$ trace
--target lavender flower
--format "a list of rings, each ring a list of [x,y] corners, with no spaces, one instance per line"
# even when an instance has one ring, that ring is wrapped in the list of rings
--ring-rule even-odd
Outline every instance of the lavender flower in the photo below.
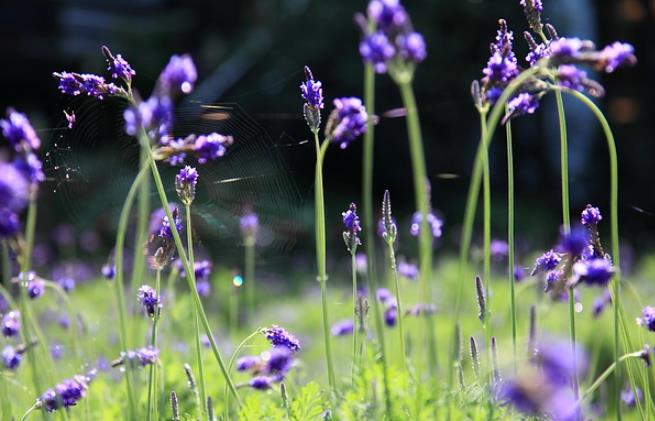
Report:
[[[491,54],[484,69],[482,70],[483,76],[480,82],[475,81],[472,86],[472,92],[475,105],[480,109],[484,106],[493,105],[499,98],[503,89],[517,76],[519,72],[517,60],[513,50],[513,33],[508,29],[507,22],[503,19],[498,20],[499,26],[495,40],[490,46]]]
[[[640,387],[635,387],[636,395],[630,387],[621,391],[621,399],[624,404],[628,407],[633,407],[636,405],[636,401],[641,401],[642,397],[642,393]]]
[[[30,299],[35,299],[39,297],[44,294],[45,288],[45,283],[42,279],[38,278],[34,272],[31,271],[25,276],[24,272],[19,274],[19,278],[26,288],[27,294]]]
[[[386,308],[383,315],[385,324],[389,327],[393,327],[396,325],[397,321],[398,314],[396,306],[393,306]]]
[[[336,98],[333,102],[335,108],[330,115],[325,130],[326,136],[333,142],[339,144],[342,149],[346,148],[355,139],[366,132],[367,128],[368,115],[364,106],[359,98],[352,97]]]
[[[113,79],[119,80],[120,79],[124,80],[128,84],[131,82],[132,78],[136,73],[128,62],[123,58],[121,54],[117,54],[114,56],[111,52],[107,46],[103,46],[102,51],[107,61],[108,65],[107,69],[110,73]]]
[[[431,230],[432,236],[436,239],[440,238],[442,234],[443,221],[437,217],[434,213],[430,212],[427,216],[427,221],[429,226]],[[415,212],[412,217],[410,229],[410,234],[415,237],[419,235],[421,227],[422,217],[421,212]]]
[[[5,369],[13,370],[17,369],[21,363],[22,357],[21,353],[16,349],[10,345],[8,345],[3,348],[2,353],[2,358]]]
[[[260,357],[256,356],[244,356],[236,359],[236,369],[241,372],[250,370],[250,369],[255,367],[261,363]]]
[[[577,348],[575,354],[575,360],[572,360],[571,345],[568,341],[551,340],[547,341],[543,341],[537,345],[537,351],[533,359],[533,363],[539,365],[551,383],[562,385],[567,385],[574,374],[581,375],[586,371],[587,361],[586,353],[583,349]]]
[[[53,389],[49,389],[37,399],[37,407],[43,407],[48,412],[53,412],[58,409],[71,407],[76,405],[86,394],[89,385],[97,373],[93,370],[85,375],[77,375],[70,379],[67,379],[56,385]]]
[[[181,201],[186,205],[191,205],[195,197],[196,188],[198,177],[198,173],[196,169],[190,166],[186,166],[181,169],[176,176],[175,183],[177,194]]]
[[[211,285],[208,281],[204,280],[198,280],[200,281],[196,281],[196,290],[201,297],[208,297],[211,293]]]
[[[386,73],[388,64],[396,54],[396,49],[385,34],[381,31],[377,31],[364,37],[360,42],[359,47],[359,51],[362,58],[366,63],[371,63],[376,73]]]
[[[403,6],[401,5],[399,0],[371,0],[368,5],[367,12],[369,17],[376,23],[376,27],[383,29],[384,31],[392,33],[397,32],[405,27],[409,21],[409,18]]]
[[[283,380],[291,367],[293,362],[293,351],[285,346],[279,346],[273,348],[269,351],[263,353],[261,357],[263,362],[265,363],[263,371],[267,374],[272,376],[272,380],[276,382]]]
[[[388,301],[393,299],[393,296],[389,290],[385,288],[378,288],[376,292],[376,296],[377,300],[384,304]]]
[[[20,330],[21,325],[20,314],[18,311],[10,311],[3,316],[2,321],[2,328],[1,326],[2,334],[6,337],[12,337],[18,334]]]
[[[396,38],[396,42],[400,57],[407,61],[417,64],[423,61],[427,56],[425,40],[421,34],[417,32],[413,32],[406,34],[401,34]]]
[[[126,364],[133,368],[146,367],[144,366],[155,364],[159,361],[159,350],[151,346],[143,348],[122,352],[120,357],[116,360],[112,362],[112,366],[114,367]]]
[[[226,146],[233,144],[233,138],[230,136],[226,136],[216,133],[210,133],[212,134],[198,136],[195,142],[193,152],[197,155],[197,159],[200,164],[204,164],[210,160],[215,160],[223,156],[226,151]]]
[[[257,376],[253,378],[252,378],[249,383],[248,385],[252,388],[258,390],[266,390],[270,389],[272,384],[272,380],[270,377],[266,376]]]
[[[266,328],[261,331],[265,336],[268,341],[275,347],[283,346],[294,352],[298,352],[301,348],[300,343],[297,338],[281,327],[273,324],[270,328]]]
[[[645,306],[642,311],[642,317],[637,319],[637,324],[641,326],[645,326],[650,332],[655,332],[655,308],[649,306]]]
[[[537,258],[535,262],[535,266],[531,274],[533,276],[538,273],[551,270],[556,268],[560,263],[562,259],[561,255],[555,252],[551,249],[543,254]]]
[[[540,14],[542,13],[543,9],[543,5],[541,0],[520,0],[520,4],[523,8],[525,15],[529,25],[534,32],[539,33],[542,31],[542,26]]]
[[[579,91],[583,91],[585,86],[585,82],[587,79],[587,73],[584,71],[573,65],[562,65],[558,67],[557,76],[558,84],[566,88]]]
[[[113,280],[115,276],[116,270],[115,265],[111,264],[107,264],[103,265],[101,269],[102,276],[106,278],[108,280]]]
[[[30,186],[28,181],[24,174],[14,165],[2,162],[0,162],[0,208],[15,212],[20,212],[26,206],[30,196]]]
[[[211,274],[213,264],[208,260],[201,260],[203,261],[198,261],[194,263],[194,268],[195,278],[197,282],[204,281],[208,282]]]
[[[58,89],[64,94],[75,96],[83,94],[103,100],[105,95],[126,95],[125,91],[112,83],[107,83],[103,77],[95,74],[83,74],[64,72],[54,72],[53,75],[59,82]]]
[[[125,123],[125,130],[128,135],[133,136],[137,135],[140,128],[143,128],[151,139],[158,141],[166,142],[172,129],[174,119],[173,112],[173,104],[169,97],[165,96],[152,96],[147,101],[139,103],[136,108],[132,107],[126,109],[123,115]]]
[[[602,258],[594,258],[594,259],[576,262],[573,267],[574,282],[583,282],[589,285],[607,286],[612,277],[614,276],[615,270],[612,264],[609,260]]]
[[[418,303],[406,311],[405,314],[408,316],[419,316],[423,314],[427,315],[436,314],[436,308],[434,304]]]
[[[418,279],[419,274],[419,270],[417,265],[409,263],[405,261],[401,261],[398,265],[398,274],[405,278],[410,280],[414,280]]]
[[[150,217],[149,226],[149,231],[148,231],[150,235],[157,235],[161,229],[164,217],[166,216],[165,210],[163,208],[159,208],[152,212]],[[169,203],[169,208],[171,213],[179,206],[175,203]]]
[[[14,164],[18,170],[22,172],[29,181],[34,185],[35,185],[45,180],[45,176],[42,169],[43,167],[42,163],[35,154],[30,152],[23,155],[15,158]]]
[[[240,218],[239,223],[241,233],[244,238],[255,238],[259,227],[259,222],[257,214],[251,211],[246,213]]]
[[[617,41],[605,47],[600,53],[600,61],[599,66],[602,67],[605,72],[611,73],[619,67],[626,65],[632,65],[636,64],[637,60],[634,54],[634,48],[631,44],[623,43]]]
[[[345,319],[332,325],[331,332],[332,336],[344,336],[352,334],[354,329],[354,324],[352,319]]]
[[[0,119],[0,125],[3,135],[17,152],[40,149],[41,142],[29,120],[26,115],[17,111],[12,108],[7,108],[6,113],[6,119]]]
[[[509,251],[509,247],[507,242],[497,239],[493,239],[490,244],[490,248],[491,256],[497,261],[501,261],[507,258]]]
[[[4,208],[0,208],[0,238],[8,238],[14,235],[19,232],[21,228],[20,221],[18,215],[14,212],[8,209]]]
[[[155,289],[147,285],[143,285],[138,289],[137,297],[143,306],[146,312],[151,318],[155,317],[156,311],[158,314],[162,306],[158,293]]]
[[[598,207],[594,207],[590,204],[587,205],[581,214],[581,224],[589,226],[596,225],[602,220],[602,216]]]
[[[164,216],[162,220],[161,227],[158,235],[163,239],[168,240],[172,240],[173,236],[170,223],[167,216]],[[174,220],[175,227],[178,233],[182,231],[182,221],[178,214],[178,209],[174,208],[172,211],[173,220]]]
[[[307,106],[317,109],[323,109],[324,107],[323,91],[321,82],[314,79],[311,69],[306,65],[304,68],[306,79],[300,86],[301,95]]]
[[[537,96],[529,93],[524,92],[519,94],[508,101],[507,106],[507,112],[502,121],[505,122],[512,118],[528,114],[534,114],[539,105],[539,101]]]
[[[159,77],[160,84],[168,92],[172,93],[181,92],[185,94],[191,93],[197,78],[197,71],[194,63],[190,55],[187,54],[183,55],[174,55],[170,58],[169,62],[163,70]]]
[[[600,316],[608,304],[611,304],[611,296],[609,290],[605,289],[602,295],[596,298],[593,303],[592,308],[592,312],[594,319]]]
[[[397,228],[396,221],[392,214],[391,207],[390,194],[389,190],[385,190],[382,203],[382,217],[378,225],[378,233],[385,241],[390,246],[392,246],[396,239],[397,235]]]
[[[576,226],[568,233],[562,231],[557,248],[558,251],[568,253],[572,256],[579,256],[587,245],[589,240],[587,232],[582,226]]]
[[[341,213],[345,230],[343,233],[343,239],[348,251],[352,254],[356,253],[357,246],[361,245],[361,241],[358,234],[361,232],[361,227],[359,218],[356,212],[356,205],[351,202],[347,211]]]

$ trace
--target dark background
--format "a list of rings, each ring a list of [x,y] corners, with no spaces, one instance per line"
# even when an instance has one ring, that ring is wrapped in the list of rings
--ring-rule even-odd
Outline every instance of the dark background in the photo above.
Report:
[[[199,104],[229,103],[228,123],[216,123],[220,129],[233,130],[240,146],[225,162],[213,164],[204,175],[205,187],[198,210],[208,227],[220,227],[225,236],[235,236],[235,218],[244,202],[252,202],[271,224],[286,215],[285,227],[272,229],[274,236],[283,236],[279,249],[290,252],[298,242],[311,241],[311,208],[314,153],[302,115],[298,88],[305,63],[323,83],[326,97],[362,95],[362,67],[357,48],[360,35],[351,17],[366,8],[366,1],[260,0],[240,1],[89,0],[85,1],[25,1],[4,3],[0,17],[0,54],[1,58],[0,106],[11,105],[29,114],[46,144],[44,158],[49,178],[42,191],[40,230],[66,222],[81,230],[96,228],[112,239],[118,211],[139,157],[134,143],[121,132],[121,102],[62,98],[50,73],[61,70],[103,73],[105,64],[98,48],[105,44],[128,59],[137,72],[135,87],[145,97],[172,53],[191,53],[199,69],[199,82],[194,93],[180,104],[176,128],[179,134],[214,128],[198,113]],[[454,244],[459,230],[472,161],[479,134],[477,116],[469,96],[470,81],[480,77],[500,17],[506,18],[515,34],[515,49],[522,65],[527,50],[521,33],[528,28],[517,1],[429,1],[404,1],[417,29],[425,35],[429,56],[416,72],[415,89],[420,111],[429,173],[433,186],[432,204],[446,220],[445,244]],[[641,252],[652,250],[655,206],[653,160],[655,156],[652,77],[655,73],[655,2],[642,0],[599,1],[573,0],[545,1],[544,20],[553,23],[562,35],[593,38],[600,47],[616,39],[635,44],[639,65],[608,75],[595,75],[607,89],[607,96],[599,101],[615,132],[619,150],[621,234]],[[515,156],[518,201],[517,232],[539,247],[553,242],[560,218],[559,143],[553,102],[546,100],[536,115],[521,118],[515,125]],[[571,156],[571,202],[574,215],[589,201],[608,210],[608,168],[605,141],[592,114],[567,100]],[[375,193],[379,198],[384,188],[390,188],[399,216],[412,212],[413,192],[404,119],[382,118],[376,132]],[[325,172],[331,238],[339,239],[339,214],[350,201],[361,201],[361,144],[360,140],[343,152],[336,147],[329,150]],[[505,237],[505,136],[497,136],[492,152],[495,237]],[[377,77],[377,114],[401,106],[398,91],[386,75]],[[78,125],[71,131],[65,130],[62,109],[77,111]],[[214,183],[233,177],[248,177],[246,182]]]

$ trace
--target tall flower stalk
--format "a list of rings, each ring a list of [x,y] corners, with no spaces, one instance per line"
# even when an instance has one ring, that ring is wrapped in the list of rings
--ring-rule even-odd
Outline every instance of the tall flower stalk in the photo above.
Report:
[[[358,315],[358,308],[360,312],[358,303],[359,291],[358,293],[356,258],[357,248],[361,245],[360,234],[361,230],[360,221],[356,211],[356,205],[352,202],[347,211],[343,212],[342,216],[345,229],[343,233],[343,238],[347,249],[351,256],[352,290],[352,309],[353,336],[352,359],[351,382],[354,386],[356,373],[358,372],[359,366],[357,355],[359,336],[362,326],[358,326],[358,320],[363,320]]]
[[[514,216],[515,212],[514,197],[514,166],[512,130],[511,121],[506,122],[506,142],[507,164],[507,193],[508,197],[507,202],[507,231],[508,253],[508,280],[510,292],[510,306],[513,356],[514,364],[514,369],[516,372],[517,354],[517,320],[515,282],[516,284],[515,273],[515,220]]]

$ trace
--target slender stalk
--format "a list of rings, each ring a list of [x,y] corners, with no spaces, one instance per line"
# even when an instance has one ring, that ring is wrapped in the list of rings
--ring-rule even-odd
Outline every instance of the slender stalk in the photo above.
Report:
[[[406,373],[408,373],[407,358],[405,342],[404,317],[404,313],[402,303],[399,283],[395,253],[393,247],[393,243],[387,241],[389,252],[390,264],[394,279],[395,293],[397,301],[397,309],[398,315],[397,320],[398,324],[399,338],[400,351],[402,359],[402,366]]]
[[[617,365],[615,386],[616,414],[617,419],[621,419],[620,408],[620,390],[621,368],[618,364],[620,352],[620,335],[623,334],[624,344],[630,346],[630,338],[627,332],[625,318],[623,314],[620,299],[621,284],[620,279],[620,265],[618,219],[618,159],[614,137],[608,122],[601,110],[587,97],[577,91],[561,90],[573,96],[585,104],[597,118],[603,130],[607,143],[610,162],[610,216],[612,257],[616,273],[613,280],[612,295],[612,300],[614,311],[614,352]],[[628,368],[628,373],[634,386],[632,371]]]
[[[121,348],[124,351],[129,349],[127,330],[127,313],[124,295],[123,270],[123,261],[125,237],[130,211],[140,183],[147,177],[148,167],[146,166],[140,170],[129,190],[123,205],[119,219],[114,253],[115,257],[116,275],[113,284],[115,296],[119,317],[119,333]],[[129,364],[125,366],[125,377],[128,399],[128,416],[130,420],[136,419],[137,413],[134,398],[134,391],[132,375]]]
[[[508,227],[508,279],[510,290],[510,308],[512,328],[512,339],[513,351],[514,371],[517,371],[517,327],[516,304],[515,279],[514,275],[515,269],[515,228],[514,179],[513,145],[511,121],[507,121],[506,126],[507,167],[508,189]]]
[[[465,214],[460,237],[458,287],[455,304],[455,318],[458,318],[461,310],[461,299],[463,290],[463,286],[468,278],[465,273],[469,253],[474,221],[481,181],[484,156],[503,112],[508,99],[512,96],[523,83],[541,71],[540,67],[533,67],[522,72],[505,88],[500,97],[492,109],[487,120],[487,130],[485,135],[481,135],[476,154],[466,201]]]
[[[200,325],[198,311],[195,307],[194,310],[194,325],[196,357],[198,367],[199,383],[199,387],[201,402],[206,402],[206,389],[204,371],[204,365],[202,357],[202,347],[200,337]],[[187,245],[190,272],[186,275],[191,277],[190,273],[193,273],[193,279],[195,285],[195,259],[194,255],[192,223],[191,207],[189,203],[185,206],[186,214],[186,223]]]
[[[157,414],[157,398],[155,389],[156,365],[151,363],[149,373],[148,393],[147,408],[147,416],[148,421],[155,419],[158,419]],[[150,344],[153,348],[157,348],[157,327],[161,309],[157,308],[153,317],[153,321],[151,335],[151,340]],[[156,270],[156,277],[155,290],[158,297],[161,297],[161,269]]]
[[[357,308],[358,308],[358,295],[357,278],[356,255],[353,251],[351,255],[352,289],[353,309],[353,346],[351,378],[351,383],[354,388],[356,373],[359,367],[357,359],[357,349],[359,332]]]
[[[255,294],[256,290],[255,283],[255,249],[256,239],[254,235],[248,235],[245,239],[244,262],[245,271],[246,301],[246,310],[245,312],[247,320],[253,317],[255,309]]]
[[[409,140],[416,208],[421,215],[421,224],[419,236],[419,252],[420,280],[422,295],[425,301],[429,303],[432,299],[431,290],[432,254],[432,237],[427,216],[430,210],[427,187],[428,181],[418,112],[413,91],[410,80],[403,80],[398,83],[407,116],[407,131]],[[425,327],[427,336],[429,353],[428,360],[430,370],[434,375],[438,367],[435,332],[434,327],[434,317],[430,314],[425,314],[426,323]]]
[[[9,247],[6,240],[2,240],[2,281],[1,285],[9,286],[11,281],[11,273],[9,251]],[[13,414],[11,402],[11,399],[2,399],[2,411],[3,417],[12,418]],[[4,396],[9,396],[8,392],[9,390],[7,377],[2,376],[2,387],[1,391]],[[11,301],[11,298],[8,294],[9,298]],[[4,292],[4,286],[2,288]]]
[[[641,351],[631,353],[621,356],[606,369],[584,392],[579,398],[578,403],[579,404],[590,397],[593,392],[616,370],[620,363],[630,358],[641,358]]]
[[[317,278],[320,284],[321,294],[323,326],[327,369],[330,388],[336,397],[337,389],[334,372],[330,338],[330,329],[326,285],[327,280],[326,259],[325,206],[324,201],[323,178],[323,162],[325,154],[329,145],[329,139],[324,140],[323,144],[319,144],[318,131],[314,131],[314,136],[316,152],[315,193],[315,203],[316,211],[315,218],[317,265],[318,273]]]
[[[25,421],[32,412],[37,409],[37,404],[35,404],[27,410],[22,416],[20,420],[21,421]]]
[[[179,234],[175,228],[171,230],[176,245],[177,251],[184,268],[186,274],[191,274],[186,276],[186,278],[193,300],[195,306],[199,314],[201,323],[208,337],[213,354],[226,381],[231,392],[241,408],[242,403],[237,390],[228,372],[223,360],[222,356],[212,332],[210,325],[195,285],[195,278],[193,273],[190,269],[189,263]],[[169,221],[173,221],[173,217],[169,205],[164,186],[155,161],[150,159],[150,166],[157,191],[162,205]]]
[[[491,260],[491,253],[490,249],[491,237],[491,196],[490,173],[489,154],[487,149],[483,157],[483,278],[485,282],[487,321],[490,316],[490,306]],[[490,328],[490,323],[486,323],[486,328],[488,335],[486,338],[486,347],[490,349],[489,339],[491,335]],[[481,127],[486,133],[486,123],[485,114],[481,113]]]
[[[137,217],[135,241],[134,248],[133,267],[131,277],[132,296],[136,295],[136,290],[140,284],[144,275],[145,257],[144,259],[143,247],[147,240],[147,233],[150,210],[150,204],[149,200],[150,188],[149,178],[146,177],[140,184],[138,192],[137,205]],[[140,147],[140,164],[139,168],[147,168],[148,152],[147,148]]]
[[[240,352],[243,348],[251,339],[260,334],[262,329],[258,328],[245,338],[235,349],[232,354],[228,363],[228,372],[231,371],[238,356]],[[227,385],[226,385],[224,394],[225,396],[225,411],[226,419],[229,419],[229,412],[230,408],[229,401],[229,394],[227,390]]]

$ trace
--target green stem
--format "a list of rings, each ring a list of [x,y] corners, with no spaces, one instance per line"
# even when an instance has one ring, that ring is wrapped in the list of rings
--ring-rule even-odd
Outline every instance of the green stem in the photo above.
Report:
[[[244,261],[245,270],[246,302],[246,309],[245,313],[248,320],[254,316],[255,312],[255,294],[256,290],[255,283],[255,250],[256,238],[252,235],[248,235],[245,240]]]
[[[399,336],[399,342],[402,361],[402,366],[406,373],[408,374],[407,358],[405,342],[404,318],[404,314],[401,297],[400,290],[395,253],[392,242],[387,242],[389,251],[390,265],[393,276],[394,277],[395,293],[397,301],[397,310],[398,316],[397,316]]]
[[[9,286],[11,281],[11,263],[9,253],[9,246],[7,240],[2,240],[2,282],[5,286]]]
[[[134,180],[129,190],[123,205],[119,219],[114,253],[115,257],[116,275],[113,284],[115,296],[119,317],[119,333],[121,348],[124,352],[129,349],[127,330],[127,313],[124,295],[123,270],[123,261],[125,237],[127,228],[130,211],[139,186],[147,176],[148,170],[148,166],[142,168]],[[134,420],[137,416],[136,406],[134,399],[134,391],[132,375],[129,364],[125,366],[125,377],[128,399],[128,415],[130,420]]]
[[[605,135],[610,162],[610,210],[611,244],[613,262],[616,272],[613,282],[612,293],[612,300],[614,311],[614,345],[615,363],[619,363],[620,347],[620,335],[623,334],[624,345],[629,346],[631,341],[627,332],[625,320],[620,301],[620,264],[618,218],[618,159],[614,137],[608,122],[601,110],[587,97],[576,91],[564,89],[562,91],[573,96],[585,104],[597,118]],[[616,412],[617,419],[621,418],[620,410],[621,368],[617,364],[615,388]],[[628,368],[628,373],[633,384],[634,380],[632,372]]]
[[[195,339],[196,357],[198,368],[200,397],[203,404],[200,408],[204,408],[207,397],[206,391],[205,374],[204,365],[202,355],[202,347],[200,337],[200,325],[198,311],[194,307],[194,327]],[[194,285],[195,283],[195,262],[193,241],[192,220],[191,208],[190,204],[185,205],[186,217],[186,223],[187,245],[190,274],[193,273]]]
[[[584,392],[579,398],[578,403],[579,404],[588,399],[595,390],[614,372],[617,367],[620,367],[619,364],[627,359],[632,358],[641,358],[641,351],[637,352],[631,353],[621,356],[606,369]]]
[[[148,394],[147,407],[147,419],[150,421],[157,418],[157,398],[155,388],[156,364],[151,364],[149,372]],[[160,309],[156,308],[153,317],[150,346],[157,349],[157,327],[160,314]],[[156,270],[156,279],[155,290],[158,297],[161,297],[161,269]]]
[[[517,367],[517,328],[516,305],[515,280],[514,274],[515,268],[515,226],[514,181],[513,144],[511,121],[507,121],[506,126],[507,167],[508,197],[507,201],[508,209],[507,221],[508,237],[508,279],[510,290],[510,307],[512,330],[512,340],[513,352],[514,370],[516,373]]]
[[[22,416],[20,420],[21,421],[25,421],[32,412],[37,409],[37,404],[35,404],[27,410]]]
[[[468,278],[465,273],[469,254],[474,221],[481,181],[484,156],[509,98],[516,92],[523,83],[541,71],[540,67],[533,67],[522,72],[506,87],[498,100],[492,109],[487,122],[487,130],[485,134],[481,134],[472,170],[471,179],[468,191],[464,218],[460,240],[458,279],[459,279],[455,305],[455,319],[458,319],[461,309],[461,299],[463,290],[463,286]]]
[[[318,131],[314,131],[314,136],[316,152],[315,187],[315,203],[316,213],[315,218],[317,265],[318,273],[317,278],[320,284],[322,308],[323,327],[324,335],[326,362],[330,389],[336,397],[337,391],[331,349],[329,318],[326,285],[327,280],[326,259],[326,245],[325,208],[323,184],[323,163],[324,157],[330,142],[329,139],[324,140],[322,144],[319,144]]]
[[[176,229],[171,230],[177,250],[179,256],[185,270],[187,283],[194,301],[194,305],[199,314],[201,323],[209,339],[212,351],[215,358],[232,394],[241,408],[242,403],[237,390],[231,378],[223,361],[222,356],[212,332],[210,325],[195,285],[195,278],[194,274],[190,269],[189,263],[179,234]],[[169,221],[173,221],[173,217],[162,181],[155,161],[150,159],[150,166],[157,191],[162,205]]]
[[[2,282],[0,285],[4,293],[6,291],[3,285],[9,286],[11,281],[11,273],[9,253],[9,247],[6,240],[2,240]],[[2,416],[12,420],[12,410],[11,399],[2,399]],[[5,376],[2,376],[2,392],[3,396],[9,396],[9,392],[8,381]],[[11,301],[11,296],[7,294],[2,294],[8,297]]]
[[[143,249],[147,239],[147,234],[150,209],[150,204],[149,200],[150,188],[149,178],[145,177],[139,186],[137,202],[137,217],[135,241],[134,247],[133,268],[131,276],[131,282],[132,296],[135,296],[137,288],[143,283],[145,261]],[[147,168],[148,152],[147,148],[140,147],[140,169]]]
[[[356,253],[352,251],[351,256],[352,289],[353,323],[353,339],[352,360],[351,383],[354,388],[355,378],[358,368],[357,354],[358,336],[359,331],[357,310],[358,304],[357,270],[356,265]]]
[[[419,265],[421,292],[426,303],[430,303],[432,299],[431,290],[432,254],[432,236],[427,217],[430,210],[428,195],[428,181],[418,111],[410,80],[402,80],[398,83],[407,116],[407,132],[409,141],[412,166],[416,209],[421,214],[421,224],[419,236]],[[425,326],[429,349],[428,362],[431,373],[435,374],[438,367],[434,323],[434,317],[430,314],[425,314],[426,324]],[[439,388],[435,388],[436,393]]]
[[[231,371],[238,356],[240,352],[243,348],[251,339],[260,334],[262,329],[258,328],[245,338],[235,349],[232,354],[228,363],[228,372]],[[225,413],[229,420],[229,408],[230,410],[229,401],[229,395],[227,389],[227,385],[224,394],[226,398],[225,403]]]

